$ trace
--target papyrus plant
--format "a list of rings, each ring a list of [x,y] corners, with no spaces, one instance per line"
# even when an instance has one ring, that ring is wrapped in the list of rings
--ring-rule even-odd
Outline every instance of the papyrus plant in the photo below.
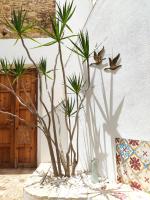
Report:
[[[21,105],[26,107],[37,119],[37,124],[30,124],[30,126],[37,126],[44,134],[47,140],[54,176],[68,176],[75,175],[75,170],[79,161],[79,133],[78,129],[79,125],[79,113],[83,106],[83,103],[90,85],[90,76],[89,59],[90,55],[89,50],[89,39],[88,32],[85,33],[81,31],[79,34],[73,34],[71,27],[69,26],[69,22],[75,11],[75,8],[72,1],[71,3],[65,3],[62,7],[57,3],[56,15],[50,18],[51,30],[44,29],[43,27],[36,27],[36,22],[27,24],[27,12],[22,9],[18,10],[13,10],[11,17],[11,21],[4,17],[4,23],[11,32],[16,35],[17,41],[20,40],[26,52],[29,59],[32,63],[38,74],[39,86],[39,101],[46,113],[48,120],[43,117],[35,107],[31,101],[29,106],[26,101],[15,93],[11,84],[10,87],[0,84],[0,86],[10,91],[14,95]],[[43,54],[38,64],[33,58],[25,42],[24,38],[28,38],[34,41],[36,40],[30,37],[30,31],[34,28],[38,28],[43,31],[50,39],[50,41],[44,44],[40,44],[36,43],[38,48],[42,48],[44,46],[48,46],[57,45],[58,52],[56,56],[54,66],[50,69],[48,69],[47,62]],[[60,61],[62,75],[64,99],[62,100],[61,105],[62,110],[65,121],[66,129],[69,142],[66,144],[68,149],[67,152],[64,151],[58,137],[57,124],[55,114],[56,109],[54,105],[56,80],[57,80],[57,75],[58,61]],[[69,40],[73,46],[70,50],[72,51],[82,58],[84,65],[87,69],[87,78],[85,78],[81,75],[74,74],[67,77],[63,57],[62,45],[65,40]],[[11,64],[5,59],[0,59],[1,68],[1,72],[7,76],[11,73],[14,78],[14,81],[17,85],[17,81],[25,71],[25,61],[23,57],[22,59],[14,60]],[[51,107],[47,106],[44,99],[44,95],[42,93],[44,86],[47,92]],[[9,114],[20,119],[20,120],[25,121],[12,113],[5,113],[4,111],[0,111],[5,114]],[[73,37],[75,36],[78,43],[73,42]],[[51,87],[48,84],[48,78],[52,82]],[[76,65],[74,70],[76,70]]]

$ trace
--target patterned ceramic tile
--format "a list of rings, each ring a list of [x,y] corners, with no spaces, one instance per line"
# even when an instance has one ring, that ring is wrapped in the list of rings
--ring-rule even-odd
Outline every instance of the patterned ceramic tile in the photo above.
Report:
[[[148,192],[150,192],[150,142],[136,140],[116,138],[116,153],[117,173],[117,178],[118,182],[129,184],[133,187]]]
[[[121,156],[123,159],[124,160],[128,159],[132,154],[133,153],[133,149],[125,142],[121,142],[123,143],[118,144],[118,152]]]
[[[149,167],[148,166],[150,163],[150,151],[147,150],[150,149],[150,147],[148,143],[142,143],[136,151],[137,156],[140,158],[143,163],[144,163],[145,167]]]

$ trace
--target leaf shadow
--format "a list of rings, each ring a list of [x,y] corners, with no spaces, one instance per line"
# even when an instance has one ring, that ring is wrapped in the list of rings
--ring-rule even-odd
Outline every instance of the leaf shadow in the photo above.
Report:
[[[94,85],[94,79],[98,69],[100,72],[101,83],[102,91],[102,96],[103,106],[102,104],[94,92],[93,88],[92,87],[87,96],[86,101],[85,109],[84,113],[86,122],[86,129],[88,130],[86,134],[89,134],[89,140],[90,142],[88,147],[87,156],[89,157],[88,162],[89,164],[93,157],[97,159],[98,161],[98,167],[99,175],[103,177],[107,175],[108,177],[108,172],[109,164],[107,160],[108,158],[108,148],[110,148],[111,148],[113,159],[113,166],[114,172],[116,167],[115,160],[115,137],[120,137],[120,134],[118,130],[118,122],[123,109],[124,101],[125,97],[123,97],[116,109],[117,110],[113,111],[114,104],[113,99],[114,101],[114,79],[115,73],[111,73],[110,76],[111,76],[110,81],[110,96],[111,97],[107,98],[103,75],[102,70],[103,66],[102,68],[95,68],[91,79],[91,85]],[[98,113],[99,113],[101,114],[103,121],[101,126],[101,121],[98,121],[97,114]],[[110,138],[110,144],[112,144],[108,147],[107,144],[107,140],[106,142],[108,134]],[[90,164],[88,165],[89,169],[90,169]]]

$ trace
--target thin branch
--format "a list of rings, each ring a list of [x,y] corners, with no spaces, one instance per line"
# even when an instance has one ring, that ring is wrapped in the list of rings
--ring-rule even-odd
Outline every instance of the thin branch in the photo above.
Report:
[[[62,53],[61,44],[60,43],[58,44],[58,48],[60,55],[60,59],[61,65],[63,76],[64,90],[65,102],[67,102],[67,89],[66,78],[64,65],[63,60]],[[65,121],[67,130],[70,132],[67,119],[67,117],[65,114]]]
[[[1,83],[0,82],[0,87],[2,87],[13,94],[21,105],[25,107],[32,113],[36,113],[37,115],[37,112],[34,112],[30,106],[26,104],[27,103],[23,100],[25,99],[23,99],[19,96],[17,95],[13,88],[12,89]]]
[[[72,143],[76,128],[76,127],[78,128],[78,122],[79,112],[82,107],[82,105],[86,97],[86,95],[89,90],[90,86],[90,82],[89,81],[88,86],[85,92],[83,97],[80,102],[80,105],[77,101],[78,106],[75,118],[74,127],[73,126],[71,137],[70,142],[67,153],[67,158],[68,156],[70,151],[73,147]],[[73,166],[72,175],[74,175],[76,166],[77,166],[79,157],[79,153],[78,144],[77,146],[77,160],[76,157],[75,158],[76,154],[74,154],[74,162]],[[78,134],[78,130],[77,131],[77,141],[79,136]],[[78,141],[76,142],[78,143]],[[88,66],[88,63],[87,64]]]
[[[47,91],[50,102],[51,103],[52,103],[52,99],[50,93],[48,89],[47,79],[45,75],[45,78],[46,90]],[[48,130],[50,130],[51,120],[49,116]],[[49,113],[50,113],[50,112],[49,111]]]
[[[25,44],[24,40],[22,36],[20,36],[21,41],[24,48],[27,54],[29,59],[33,64],[38,71],[38,66],[37,65],[32,58],[28,49]]]
[[[38,66],[37,65],[32,58],[28,49],[25,44],[24,40],[22,36],[20,36],[21,41],[24,48],[27,54],[29,59],[37,70],[38,72]],[[42,98],[41,94],[40,95],[40,100],[42,104],[46,111],[46,112],[48,115],[49,117],[49,113],[43,101],[42,102]],[[41,93],[42,89],[41,86],[41,81],[42,83],[41,78],[41,77],[39,73],[40,83],[40,93]],[[40,120],[41,118],[43,125],[44,123],[44,125],[46,129],[46,125],[45,122],[41,117]],[[49,119],[50,121],[50,116]]]
[[[37,112],[37,110],[30,96],[27,94],[24,84],[22,84],[23,89],[26,96],[30,102],[35,112]]]
[[[48,130],[46,125],[44,119],[41,119],[41,120],[43,123],[44,124],[46,133],[49,134],[49,136],[47,136],[47,139],[49,147],[51,158],[53,168],[54,172],[54,175],[57,176],[58,176],[58,172],[56,164],[55,157],[52,145],[51,138],[50,140],[48,139],[52,137],[50,137],[50,134],[49,130]],[[33,64],[38,71],[38,67],[37,65],[32,58],[29,51],[24,42],[24,38],[23,40],[22,36],[20,36],[21,41],[24,48],[27,54],[29,59]],[[49,113],[45,105],[46,104],[43,104],[41,100],[43,99],[41,97],[40,100],[43,105],[45,109],[48,114],[49,117]],[[41,87],[41,77],[40,79],[40,89]],[[40,74],[39,75],[40,77]]]
[[[54,111],[54,91],[56,79],[56,68],[58,60],[59,55],[59,51],[58,53],[55,60],[54,69],[54,77],[52,86],[51,91],[51,95],[50,97],[50,92],[48,91],[48,94],[51,101],[51,108],[52,118],[52,122],[55,130],[55,126]],[[47,90],[48,90],[48,86],[47,86]],[[47,84],[47,83],[46,81],[46,86]]]
[[[27,54],[29,59],[35,67],[37,70],[38,72],[38,66],[37,65],[32,58],[28,49],[25,44],[24,39],[23,40],[22,36],[20,36],[21,41],[24,48]],[[51,120],[50,117],[48,110],[44,102],[43,102],[41,93],[42,91],[42,82],[40,74],[39,73],[40,85],[40,101],[42,104],[47,114],[49,119],[49,124]],[[45,124],[43,119],[41,119],[43,122],[46,127],[46,124]]]
[[[78,165],[79,157],[79,119],[78,117],[77,126],[77,139],[76,143],[78,144],[76,144],[77,148],[77,163]],[[77,111],[79,107],[79,98],[77,94],[76,96],[77,106]]]
[[[51,123],[51,119],[50,114],[47,108],[45,103],[44,102],[42,98],[42,80],[40,75],[39,74],[40,87],[39,85],[40,93],[40,101],[46,112],[48,117],[48,130],[49,132],[49,128]]]
[[[56,107],[54,107],[54,111],[58,121],[59,129],[59,144],[60,154],[60,158],[65,172],[67,169],[67,167],[65,158],[63,149],[60,137],[61,128],[60,125],[61,124],[60,121],[58,113],[56,111]]]
[[[9,115],[20,120],[20,121],[24,122],[25,125],[29,127],[34,128],[38,127],[42,132],[43,130],[40,126],[29,123],[25,122],[27,121],[17,115],[14,114],[6,111],[0,110],[0,113],[4,114]]]
[[[77,111],[76,114],[74,126],[72,132],[71,139],[68,149],[68,153],[71,148],[72,142],[75,132],[76,127],[77,125],[79,112],[82,107],[82,105],[86,96],[86,93],[89,91],[87,90],[84,95],[80,103]]]
[[[56,147],[56,152],[58,165],[59,175],[62,176],[61,163],[59,150],[57,137],[56,126],[55,122],[54,109],[54,91],[56,79],[56,68],[59,54],[59,52],[56,57],[54,68],[54,78],[51,90],[52,95],[51,100],[51,110],[52,122],[53,126],[54,136]]]
[[[87,67],[88,79],[88,87],[90,87],[90,81],[91,83],[90,76],[90,70],[89,59],[87,59]]]

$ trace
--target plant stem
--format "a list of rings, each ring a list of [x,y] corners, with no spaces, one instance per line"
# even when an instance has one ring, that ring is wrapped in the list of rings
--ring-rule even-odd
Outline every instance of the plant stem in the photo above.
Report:
[[[29,59],[33,64],[36,68],[38,71],[38,66],[37,65],[32,58],[28,49],[25,44],[24,40],[22,36],[20,36],[21,41],[24,48],[27,54]]]
[[[70,116],[69,115],[68,119],[69,117],[69,127],[71,131],[71,121]],[[71,161],[70,159],[71,164],[71,166],[73,161],[72,158],[73,154],[72,156],[73,153],[71,148],[71,159],[70,157]],[[71,140],[71,132],[69,134],[70,142]]]
[[[58,45],[58,49],[60,56],[60,60],[62,71],[63,77],[64,91],[65,102],[67,103],[67,89],[66,78],[64,65],[63,60],[62,53],[61,44],[59,41]],[[65,175],[69,177],[70,175],[70,161],[69,154],[66,154],[67,166],[67,171],[65,171]],[[69,127],[67,119],[67,115],[65,115],[65,121],[66,127],[69,133],[69,135],[71,135],[71,131]],[[70,143],[69,141],[69,145],[70,147]]]
[[[76,125],[77,129],[77,135],[76,144],[77,152],[76,150],[77,154],[77,158],[74,158],[73,167],[72,171],[72,175],[75,175],[75,170],[78,164],[79,160],[79,131],[78,133],[79,129],[79,120],[77,117],[77,127]],[[76,95],[77,109],[78,111],[79,107],[79,97],[77,93]]]
[[[67,86],[66,82],[66,78],[64,66],[63,62],[62,53],[61,45],[62,44],[58,43],[58,47],[60,55],[60,59],[62,70],[63,75],[64,89],[65,100],[67,103],[67,87],[66,84]]]
[[[89,59],[87,59],[87,68],[88,80],[88,89],[90,86],[90,68]]]
[[[54,77],[52,86],[51,91],[52,95],[51,93],[51,110],[52,122],[53,126],[54,136],[56,147],[57,163],[58,167],[59,175],[62,176],[61,163],[61,161],[59,151],[57,136],[56,127],[55,121],[54,110],[54,91],[56,79],[56,69],[57,63],[56,61],[54,68]],[[57,59],[59,55],[59,52],[56,58]]]
[[[57,168],[56,163],[54,152],[51,139],[50,133],[47,129],[47,127],[45,127],[45,129],[47,136],[47,140],[49,148],[51,159],[53,169],[54,173],[54,176],[58,176],[58,172]],[[21,41],[24,48],[27,54],[29,59],[33,64],[34,66],[37,70],[38,72],[38,67],[37,65],[32,58],[28,49],[25,44],[24,39],[23,40],[22,36],[20,36]],[[43,101],[42,102],[42,98],[41,94],[40,95],[41,97],[40,96],[40,100],[45,109],[48,114],[49,117],[49,112],[48,112],[46,107]],[[41,92],[42,92],[41,81],[41,77],[40,79],[40,94]],[[40,78],[40,73],[39,76]]]
[[[77,121],[77,142],[76,140],[77,144],[76,143],[77,146],[77,163],[78,165],[79,157],[79,118]],[[77,105],[77,111],[79,107],[79,97],[77,93],[76,97]]]

